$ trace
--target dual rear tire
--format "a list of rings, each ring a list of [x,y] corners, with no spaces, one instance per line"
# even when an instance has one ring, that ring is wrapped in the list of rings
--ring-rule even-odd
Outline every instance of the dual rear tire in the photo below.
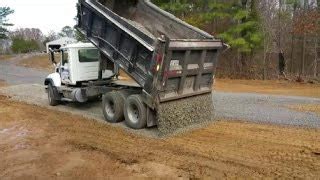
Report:
[[[146,114],[147,110],[146,106],[143,102],[140,95],[132,95],[128,97],[124,106],[124,111],[125,121],[128,126],[134,129],[142,129],[146,127],[147,125],[147,116]]]
[[[106,120],[107,121],[111,123],[117,123],[122,121],[124,117],[123,109],[123,105],[125,101],[125,97],[122,93],[118,92],[111,92],[106,94],[105,94],[102,99],[102,101],[103,113]]]
[[[140,95],[132,95],[128,97],[122,92],[112,92],[105,94],[102,99],[102,101],[103,113],[106,120],[107,121],[111,123],[117,123],[125,120],[126,125],[133,129],[142,129],[146,127],[147,125],[147,118],[146,111],[147,113],[147,108],[142,99]]]

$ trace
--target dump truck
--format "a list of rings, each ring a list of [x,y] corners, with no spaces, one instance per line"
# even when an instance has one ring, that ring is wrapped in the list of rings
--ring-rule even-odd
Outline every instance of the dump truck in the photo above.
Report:
[[[77,6],[78,12],[76,29],[82,33],[99,51],[99,66],[96,80],[85,80],[68,87],[73,91],[76,87],[78,93],[73,93],[73,97],[78,95],[79,99],[86,99],[87,94],[102,95],[102,107],[104,115],[107,121],[115,123],[124,120],[129,127],[136,129],[157,126],[161,133],[170,133],[188,126],[212,120],[214,114],[212,98],[212,91],[216,66],[219,54],[225,45],[220,41],[209,34],[184,22],[173,15],[161,9],[148,0],[79,0]],[[118,83],[121,71],[128,75],[135,85],[128,83]],[[103,75],[107,71],[113,75],[107,78]],[[50,86],[50,78],[44,83]],[[57,95],[62,94],[54,88]]]

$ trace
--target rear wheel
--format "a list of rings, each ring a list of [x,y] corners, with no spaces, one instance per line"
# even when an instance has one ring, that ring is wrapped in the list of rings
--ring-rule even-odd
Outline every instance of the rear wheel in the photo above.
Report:
[[[145,128],[147,124],[146,107],[141,98],[139,95],[132,95],[128,97],[126,101],[124,110],[125,120],[126,124],[131,128],[136,129],[141,129]]]
[[[122,93],[118,92],[111,92],[106,94],[102,97],[102,101],[103,113],[106,121],[107,121],[111,123],[115,123],[120,122],[124,120],[123,109],[124,105],[125,97]]]
[[[57,106],[59,103],[58,99],[57,101],[58,98],[56,96],[57,92],[56,94],[56,90],[51,83],[48,85],[48,95],[49,105],[53,106]]]

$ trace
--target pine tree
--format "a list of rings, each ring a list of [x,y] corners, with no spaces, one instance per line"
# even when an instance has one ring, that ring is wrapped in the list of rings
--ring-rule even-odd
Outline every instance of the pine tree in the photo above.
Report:
[[[190,24],[205,30],[208,25],[213,24],[214,26],[214,32],[210,32],[227,43],[230,44],[233,50],[238,53],[237,59],[240,64],[239,70],[247,69],[247,61],[251,59],[255,50],[257,50],[262,47],[264,37],[260,29],[261,24],[259,14],[257,11],[257,0],[232,0],[228,1],[218,0],[181,0],[161,2],[158,0],[158,5],[164,9],[176,15]],[[224,25],[219,25],[224,22]]]
[[[14,13],[14,11],[8,7],[0,7],[0,39],[4,39],[8,37],[7,34],[8,32],[7,27],[9,26],[13,26],[13,24],[7,23],[8,19],[7,21],[7,16],[13,13]]]
[[[245,1],[241,2],[216,3],[213,7],[212,12],[214,12],[212,17],[221,19],[222,18],[227,18],[231,22],[227,30],[226,30],[217,36],[221,38],[232,46],[232,48],[239,50],[242,53],[250,53],[254,50],[260,47],[262,43],[263,37],[259,29],[260,25],[259,18],[256,8],[255,2],[256,1],[252,0],[251,3]],[[247,7],[249,3],[249,8]]]
[[[189,23],[195,26],[199,27],[203,27],[207,24],[209,24],[218,19],[222,22],[224,20],[230,22],[227,28],[220,32],[218,36],[228,43],[234,48],[239,50],[241,52],[251,52],[255,49],[261,47],[263,37],[259,29],[260,25],[259,16],[257,12],[256,0],[240,0],[229,1],[207,0],[194,0],[166,1],[168,2],[157,0],[159,1],[154,1],[164,9],[176,15],[185,20]]]

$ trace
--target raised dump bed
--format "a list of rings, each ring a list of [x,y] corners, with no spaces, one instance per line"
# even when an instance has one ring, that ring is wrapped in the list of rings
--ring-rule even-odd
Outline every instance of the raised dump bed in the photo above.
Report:
[[[78,6],[78,22],[77,29],[87,36],[87,37],[104,55],[108,61],[112,62],[121,68],[137,82],[141,87],[141,95],[145,104],[150,108],[157,118],[157,124],[160,128],[166,126],[173,126],[178,127],[190,124],[188,123],[180,123],[180,125],[175,125],[176,122],[186,120],[191,124],[195,121],[210,120],[212,113],[212,100],[211,95],[215,70],[219,51],[223,46],[222,42],[207,33],[184,22],[172,15],[162,10],[147,0],[125,0],[121,1],[111,0],[80,0]],[[176,114],[166,115],[159,111],[170,111],[167,107],[171,107],[170,112]]]
[[[119,1],[113,0],[99,0],[99,2],[107,7],[115,13],[120,16],[125,18],[136,22],[141,24],[145,28],[156,37],[160,37],[161,35],[165,35],[171,39],[212,39],[213,37],[205,32],[187,24],[174,16],[160,9],[156,6],[148,1],[128,0]]]

